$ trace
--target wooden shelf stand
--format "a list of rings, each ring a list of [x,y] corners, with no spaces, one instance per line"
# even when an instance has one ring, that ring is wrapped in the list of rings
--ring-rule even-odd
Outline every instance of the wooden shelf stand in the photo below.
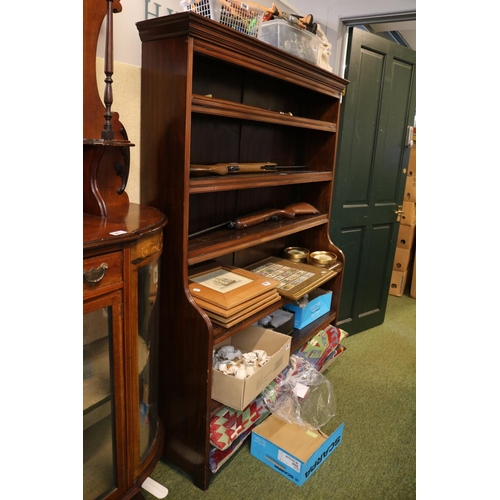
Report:
[[[160,339],[160,416],[165,428],[163,457],[193,477],[194,483],[203,490],[208,488],[212,474],[209,463],[209,421],[217,403],[211,400],[212,353],[217,344],[285,304],[285,298],[230,328],[214,325],[189,292],[189,276],[198,266],[212,261],[243,268],[270,256],[281,256],[285,247],[297,246],[336,253],[339,263],[344,263],[343,252],[328,238],[341,96],[348,81],[260,41],[193,13],[185,12],[136,23],[142,43],[141,118],[141,203],[156,207],[169,218],[164,235],[169,243],[162,256]],[[273,172],[190,177],[190,164],[214,164],[222,162],[273,162],[280,166],[308,168]],[[220,228],[227,222],[266,209],[280,209],[297,202],[309,203],[317,209],[317,214],[265,222],[244,230]],[[342,270],[320,287],[332,291],[331,310],[308,327],[293,333],[292,348],[297,350],[323,327],[336,321],[343,275]]]

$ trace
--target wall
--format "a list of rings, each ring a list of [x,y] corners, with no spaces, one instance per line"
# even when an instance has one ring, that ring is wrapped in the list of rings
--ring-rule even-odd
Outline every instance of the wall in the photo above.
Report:
[[[135,146],[131,148],[130,167],[130,173],[127,189],[130,201],[134,203],[140,203],[140,85],[141,43],[136,26],[137,22],[147,19],[172,14],[183,10],[177,0],[121,0],[122,12],[115,15],[113,19],[114,49],[113,98],[112,111],[118,112],[121,123],[125,126],[129,139]],[[335,73],[340,74],[343,67],[343,50],[346,31],[338,17],[329,11],[327,25],[321,27],[332,46],[332,55],[329,62]],[[96,76],[99,90],[102,100],[104,89],[104,59],[105,31],[102,27],[98,43],[96,63]],[[262,2],[263,6],[269,6],[273,3],[285,12],[293,12],[304,14],[290,2],[284,1]]]
[[[135,24],[140,21],[154,17],[162,16],[182,11],[180,1],[174,0],[121,0],[122,12],[114,16],[114,60],[136,66],[141,66],[141,44]],[[341,44],[339,48],[338,40],[343,38],[344,33],[343,26],[339,18],[332,9],[322,2],[314,8],[314,12],[303,12],[291,2],[287,0],[281,0],[270,1],[260,0],[255,4],[270,7],[273,3],[283,11],[304,14],[312,13],[315,19],[321,19],[321,27],[327,38],[332,45],[332,55],[330,63],[335,73],[339,73],[338,54],[342,49]],[[101,30],[97,55],[103,57],[104,53],[105,31]],[[299,0],[302,4],[304,0]]]
[[[118,113],[120,122],[123,124],[130,142],[135,145],[130,150],[130,172],[126,190],[131,202],[136,203],[140,203],[140,76],[141,68],[136,66],[115,61],[114,63],[113,84],[113,98],[112,111]],[[104,60],[101,58],[96,58],[96,74],[101,100],[103,100],[104,80]]]

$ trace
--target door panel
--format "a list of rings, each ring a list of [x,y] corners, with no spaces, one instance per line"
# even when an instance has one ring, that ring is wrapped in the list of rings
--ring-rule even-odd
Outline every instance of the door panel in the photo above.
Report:
[[[416,53],[412,50],[357,28],[350,28],[346,72],[345,77],[350,81],[343,104],[335,182],[330,225],[331,240],[343,250],[346,259],[338,324],[351,335],[381,324],[384,318],[399,226],[395,213],[402,204],[410,149],[405,144],[407,126],[413,126],[415,113],[415,91]]]
[[[359,315],[362,317],[373,312],[378,310],[383,299],[383,291],[379,284],[382,281],[387,270],[388,258],[387,250],[390,246],[390,242],[392,237],[392,225],[383,224],[381,225],[374,225],[371,234],[371,250],[368,255],[366,260],[368,264],[365,272],[366,280],[363,289],[364,293],[360,294],[360,300]],[[373,289],[374,293],[365,293]]]
[[[341,298],[339,306],[339,319],[336,324],[346,320],[351,321],[354,315],[354,301],[356,289],[355,285],[358,281],[359,271],[360,273],[361,255],[362,244],[364,237],[364,228],[351,226],[347,228],[343,228],[340,237],[336,239],[342,242],[341,248],[344,254],[346,263],[349,262],[349,266],[345,265],[342,285]]]
[[[380,108],[379,97],[381,93],[384,59],[378,54],[372,55],[362,50],[360,65],[360,76],[356,82],[351,81],[348,87],[349,96],[355,93],[360,99],[352,105],[346,101],[345,105],[344,118],[341,127],[341,146],[343,137],[354,137],[350,144],[345,143],[345,154],[356,167],[351,169],[339,169],[347,172],[344,202],[345,207],[356,207],[362,204],[368,208],[372,180],[374,156],[375,152],[372,146],[376,143]],[[356,88],[350,87],[355,84]]]

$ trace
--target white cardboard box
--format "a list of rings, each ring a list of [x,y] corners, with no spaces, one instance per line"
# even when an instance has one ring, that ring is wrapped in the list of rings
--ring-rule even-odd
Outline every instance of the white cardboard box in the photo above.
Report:
[[[244,410],[275,378],[289,364],[291,341],[291,336],[253,325],[216,345],[217,349],[225,345],[232,345],[243,353],[249,352],[258,349],[264,350],[271,358],[251,376],[244,379],[238,379],[233,376],[225,374],[216,369],[212,369],[212,391],[211,398],[240,411]]]
[[[330,455],[341,443],[344,426],[343,422],[329,437],[318,431],[305,430],[298,425],[289,423],[273,415],[272,415],[252,431],[251,445],[250,450],[251,454],[293,482],[300,486],[304,484],[312,474]]]

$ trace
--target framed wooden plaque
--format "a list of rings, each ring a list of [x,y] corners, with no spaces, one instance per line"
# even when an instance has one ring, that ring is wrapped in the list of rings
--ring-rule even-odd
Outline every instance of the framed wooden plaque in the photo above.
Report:
[[[294,262],[288,259],[276,257],[269,257],[245,268],[264,277],[278,281],[278,291],[282,296],[296,300],[300,299],[302,296],[316,288],[336,275],[337,271],[331,269],[298,262]]]
[[[200,299],[223,309],[228,310],[233,308],[267,292],[271,289],[276,289],[279,283],[278,281],[252,272],[247,270],[223,265],[218,265],[189,277],[189,289],[192,295],[196,299]]]
[[[231,317],[225,317],[217,315],[209,311],[206,311],[208,316],[212,319],[213,322],[218,324],[224,327],[229,328],[253,315],[259,311],[280,300],[282,298],[277,292],[274,297],[265,299],[250,306],[237,313]]]
[[[245,310],[259,303],[263,303],[266,299],[270,303],[274,302],[276,297],[281,298],[276,288],[274,288],[248,301],[229,309],[222,308],[198,298],[195,298],[196,303],[202,308],[208,312],[214,313],[216,315],[226,318],[233,317]]]

